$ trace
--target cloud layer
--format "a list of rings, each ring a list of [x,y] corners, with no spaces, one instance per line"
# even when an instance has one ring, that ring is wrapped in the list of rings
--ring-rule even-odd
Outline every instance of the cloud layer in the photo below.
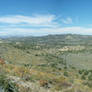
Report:
[[[35,36],[39,36],[51,34],[65,34],[69,33],[74,34],[85,34],[83,35],[87,34],[86,35],[92,34],[92,28],[88,28],[77,26],[72,26],[73,22],[74,23],[72,19],[73,18],[67,17],[66,19],[62,18],[58,18],[58,16],[47,14],[49,15],[41,15],[27,16],[19,15],[5,16],[1,16],[0,19],[0,36],[17,36],[15,35],[20,36],[20,35],[23,36],[28,36],[30,35]],[[70,25],[71,23],[71,27],[67,26],[64,27],[63,25]]]
[[[14,35],[21,36],[19,35],[26,36],[31,36],[29,35],[34,36],[40,36],[52,34],[52,35],[55,34],[77,34],[88,35],[92,35],[92,28],[77,27],[63,27],[61,28],[44,28],[36,29],[32,29],[24,28],[26,29],[22,28],[13,28],[3,29],[3,31],[0,31],[0,35],[5,36],[9,36],[7,35],[12,36],[16,36]]]

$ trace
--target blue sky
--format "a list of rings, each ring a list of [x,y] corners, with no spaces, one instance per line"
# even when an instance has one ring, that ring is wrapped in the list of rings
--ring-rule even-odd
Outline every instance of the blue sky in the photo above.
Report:
[[[20,36],[24,35],[41,36],[51,34],[64,34],[68,33],[77,34],[92,35],[92,0],[0,0],[0,36],[13,36],[17,35]]]

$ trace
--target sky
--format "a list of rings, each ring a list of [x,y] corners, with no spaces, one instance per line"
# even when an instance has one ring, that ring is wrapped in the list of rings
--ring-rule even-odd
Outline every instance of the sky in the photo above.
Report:
[[[52,34],[77,34],[88,35],[92,35],[92,0],[0,0],[0,36],[42,36]]]

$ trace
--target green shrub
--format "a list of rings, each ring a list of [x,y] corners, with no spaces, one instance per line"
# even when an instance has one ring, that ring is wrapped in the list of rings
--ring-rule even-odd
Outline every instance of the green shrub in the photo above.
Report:
[[[92,74],[88,76],[88,80],[92,80]]]
[[[4,92],[18,92],[18,88],[15,83],[11,82],[10,80],[5,77],[7,76],[1,75],[0,76],[0,85],[2,88],[3,90],[4,88]]]
[[[64,73],[65,74],[63,75],[68,77],[68,72],[66,70]]]
[[[87,79],[86,78],[85,75],[82,75],[81,78],[83,80]]]
[[[84,72],[81,70],[79,70],[79,74],[82,74]]]
[[[88,75],[89,73],[90,72],[86,71],[85,70],[84,75]]]

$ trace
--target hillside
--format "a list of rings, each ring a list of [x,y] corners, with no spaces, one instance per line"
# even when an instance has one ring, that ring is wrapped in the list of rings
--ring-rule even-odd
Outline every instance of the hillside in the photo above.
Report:
[[[92,42],[92,36],[84,35],[74,35],[68,34],[66,35],[51,35],[40,37],[17,37],[1,38],[0,41],[0,58],[4,59],[6,63],[7,64],[2,65],[1,63],[0,67],[1,75],[1,79],[0,81],[2,81],[0,85],[2,86],[3,85],[4,90],[6,90],[5,86],[2,80],[2,76],[5,76],[5,79],[11,81],[11,85],[13,80],[14,85],[13,89],[17,88],[19,92],[47,92],[47,90],[50,92],[91,92],[92,88]],[[10,92],[9,91],[4,91],[6,92]],[[12,90],[12,92],[16,92],[14,91]],[[9,85],[8,82],[6,83]],[[8,88],[8,90],[9,90],[9,86]]]

